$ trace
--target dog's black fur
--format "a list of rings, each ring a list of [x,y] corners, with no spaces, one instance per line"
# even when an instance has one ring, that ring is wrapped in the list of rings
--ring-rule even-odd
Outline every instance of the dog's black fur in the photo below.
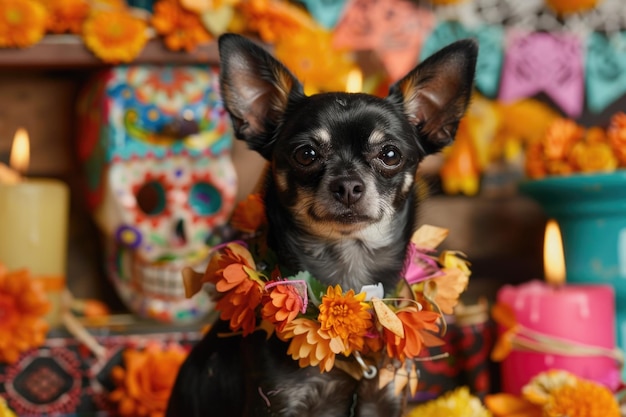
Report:
[[[294,271],[306,270],[326,285],[340,284],[344,290],[351,288],[358,293],[363,285],[382,283],[385,289],[392,290],[402,276],[408,242],[416,227],[417,204],[415,176],[420,160],[452,142],[459,122],[470,100],[477,53],[477,44],[470,40],[459,41],[432,56],[391,87],[388,97],[384,99],[364,94],[330,93],[306,96],[300,83],[285,67],[262,48],[238,35],[227,34],[220,37],[221,90],[225,105],[232,119],[236,137],[270,161],[264,191],[269,230],[268,243],[278,256],[281,264]],[[168,407],[168,417],[244,416],[393,417],[402,414],[402,401],[393,392],[392,384],[379,391],[377,379],[357,381],[340,369],[321,374],[317,367],[301,368],[286,352],[287,345],[274,337],[267,340],[264,331],[243,337],[217,337],[218,333],[229,332],[228,323],[218,321],[207,335],[192,351],[180,370]]]

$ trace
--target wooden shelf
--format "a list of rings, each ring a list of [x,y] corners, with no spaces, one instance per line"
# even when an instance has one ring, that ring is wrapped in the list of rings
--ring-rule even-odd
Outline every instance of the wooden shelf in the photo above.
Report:
[[[111,65],[105,63],[94,55],[85,46],[80,37],[73,35],[49,35],[37,44],[29,48],[19,49],[0,48],[0,70],[15,69],[76,69],[106,67]],[[217,43],[213,42],[201,45],[192,52],[176,52],[167,49],[161,39],[152,39],[146,45],[143,51],[132,63],[151,64],[217,64],[219,60]]]

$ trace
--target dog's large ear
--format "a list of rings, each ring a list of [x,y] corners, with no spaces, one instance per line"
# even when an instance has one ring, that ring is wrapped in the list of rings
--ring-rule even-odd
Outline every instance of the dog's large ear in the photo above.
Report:
[[[473,85],[478,46],[475,41],[467,39],[455,42],[429,57],[390,88],[390,93],[387,99],[397,105],[401,106],[410,123],[416,128],[422,146],[427,154],[437,152],[453,141],[460,120],[463,116],[469,103]]]
[[[236,137],[246,141],[250,147],[269,160],[271,149],[271,133],[280,121],[291,95],[302,95],[302,86],[289,70],[262,48],[243,36],[232,34],[224,34],[219,39],[220,67],[220,88],[225,107],[231,116]]]

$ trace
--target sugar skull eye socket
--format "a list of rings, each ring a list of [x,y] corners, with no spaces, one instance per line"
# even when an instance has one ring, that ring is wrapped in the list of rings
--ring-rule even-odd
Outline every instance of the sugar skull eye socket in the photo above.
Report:
[[[200,215],[207,216],[215,213],[222,207],[222,198],[220,192],[212,185],[206,182],[200,182],[193,185],[190,191],[189,199],[189,203],[193,210]]]
[[[136,194],[136,198],[138,206],[144,213],[150,216],[154,216],[162,213],[166,207],[166,193],[163,184],[157,181],[149,181],[140,187]]]

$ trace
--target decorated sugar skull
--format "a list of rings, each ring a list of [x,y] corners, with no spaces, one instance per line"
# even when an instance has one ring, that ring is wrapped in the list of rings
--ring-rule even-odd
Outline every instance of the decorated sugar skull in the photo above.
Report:
[[[129,309],[138,315],[168,322],[183,322],[195,320],[207,314],[212,306],[208,296],[202,292],[189,299],[185,298],[180,271],[187,266],[200,270],[205,266],[210,248],[221,241],[225,224],[233,208],[236,188],[236,176],[230,157],[232,141],[229,121],[219,99],[218,76],[214,68],[206,66],[130,66],[113,68],[101,74],[85,89],[79,102],[80,136],[79,151],[88,182],[88,196],[95,220],[102,231],[106,242],[106,260],[109,274],[118,293]]]

